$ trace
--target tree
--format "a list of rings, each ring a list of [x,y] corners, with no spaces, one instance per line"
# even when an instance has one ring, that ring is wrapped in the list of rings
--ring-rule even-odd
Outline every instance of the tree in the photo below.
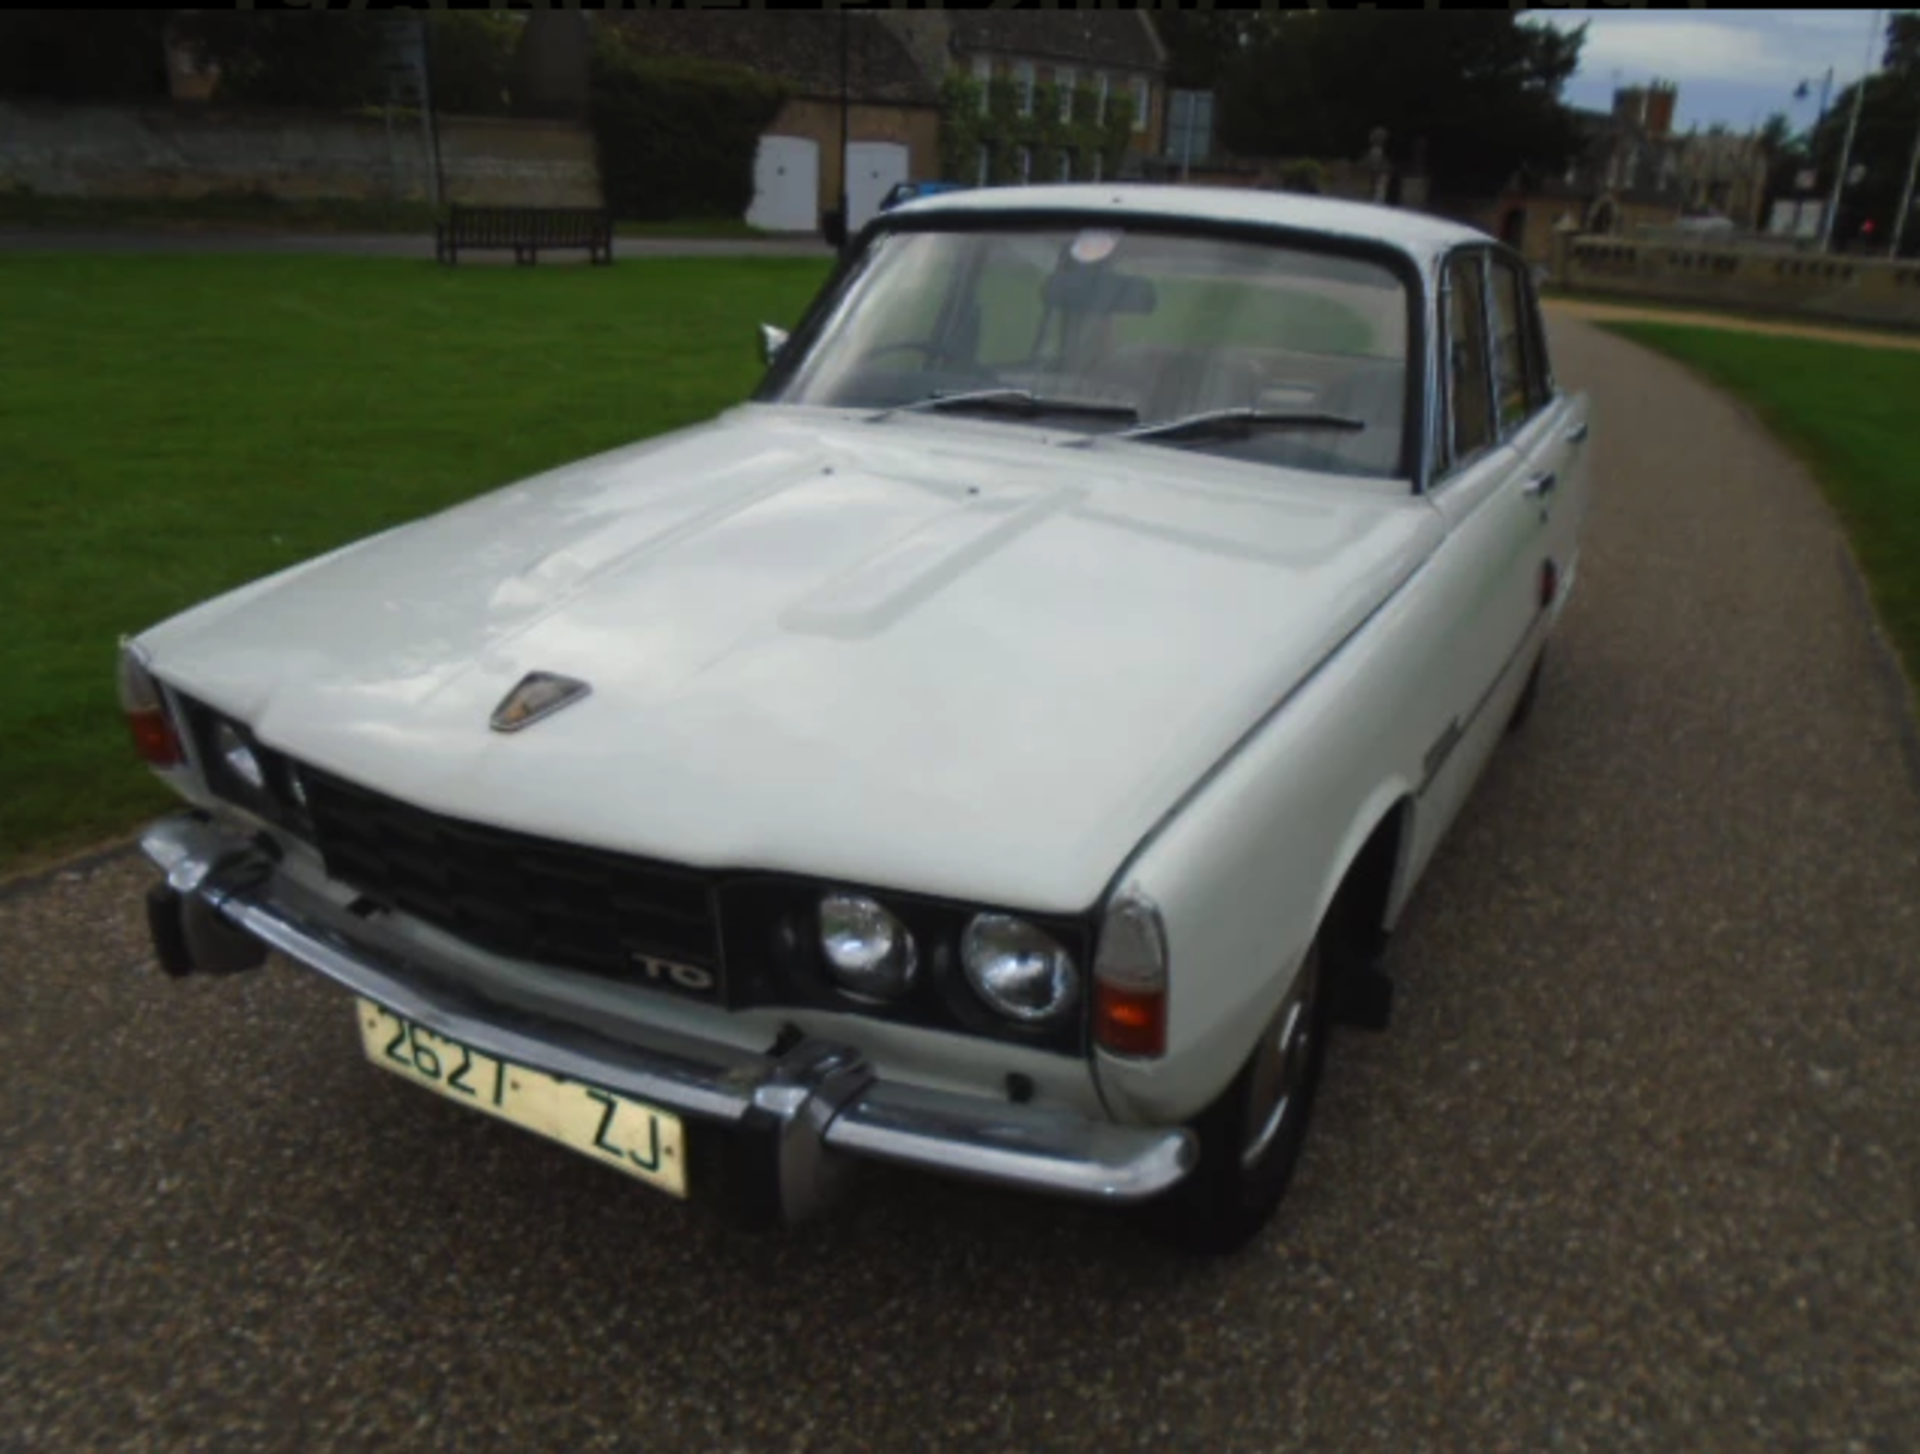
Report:
[[[1225,148],[1243,154],[1358,158],[1375,127],[1386,128],[1388,159],[1406,167],[1423,141],[1436,197],[1466,197],[1498,192],[1522,167],[1557,172],[1565,166],[1577,142],[1572,118],[1559,101],[1560,90],[1576,70],[1585,27],[1565,32],[1524,20],[1512,11],[1333,12],[1314,10],[1269,15],[1225,61],[1218,114]]]
[[[181,12],[177,22],[180,36],[219,71],[215,102],[342,109],[380,103],[386,95],[380,15],[365,11],[336,12],[239,10]]]
[[[501,115],[510,110],[515,51],[526,16],[491,10],[429,10],[427,14],[431,29],[429,44],[432,101],[438,112],[460,115]]]
[[[586,14],[578,9],[542,7],[528,13],[515,53],[513,93],[515,108],[521,115],[568,116],[581,114],[587,109],[590,89],[590,64],[593,46]]]
[[[1797,198],[1803,190],[1796,185],[1798,175],[1812,165],[1808,149],[1808,137],[1794,131],[1792,121],[1786,113],[1776,112],[1769,116],[1759,132],[1759,141],[1768,171],[1761,215],[1763,220],[1771,215],[1774,201],[1785,198]]]
[[[1849,161],[1849,171],[1859,170],[1860,180],[1848,182],[1834,223],[1833,238],[1841,244],[1860,236],[1864,226],[1871,224],[1873,237],[1883,241],[1889,237],[1920,118],[1920,12],[1904,12],[1890,18],[1885,56],[1886,68],[1842,89],[1810,143],[1811,157],[1829,183],[1836,171],[1856,96],[1860,92],[1860,117]]]
[[[1888,72],[1911,79],[1920,76],[1920,10],[1894,13],[1888,20],[1886,48],[1883,55],[1882,66]]]
[[[0,10],[0,94],[63,102],[156,100],[169,96],[165,51],[168,10],[137,11],[76,9],[72,10]]]
[[[1249,49],[1259,44],[1278,18],[1276,12],[1256,10],[1186,10],[1164,9],[1155,12],[1154,26],[1168,53],[1168,85],[1177,89],[1218,90],[1233,79]]]

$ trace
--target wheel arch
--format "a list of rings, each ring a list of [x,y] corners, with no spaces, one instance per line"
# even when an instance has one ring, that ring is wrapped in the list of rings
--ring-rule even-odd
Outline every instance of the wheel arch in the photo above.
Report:
[[[1399,903],[1410,845],[1415,798],[1403,783],[1382,783],[1354,818],[1322,889],[1315,924],[1320,931],[1331,925],[1347,947],[1371,959],[1383,947]]]

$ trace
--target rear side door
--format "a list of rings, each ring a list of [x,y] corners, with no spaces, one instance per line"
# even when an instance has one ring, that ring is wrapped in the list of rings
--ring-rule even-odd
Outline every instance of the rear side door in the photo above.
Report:
[[[1550,545],[1540,497],[1541,451],[1546,439],[1544,413],[1504,387],[1495,320],[1491,247],[1472,245],[1453,251],[1441,265],[1438,296],[1434,460],[1428,498],[1446,522],[1447,537],[1430,569],[1435,573],[1427,593],[1438,648],[1428,669],[1420,704],[1430,742],[1424,752],[1411,866],[1416,875],[1448,826],[1502,732],[1543,628],[1539,572]]]
[[[1489,317],[1498,429],[1526,456],[1528,467],[1523,492],[1538,508],[1541,524],[1539,592],[1542,610],[1554,615],[1567,595],[1577,563],[1578,544],[1588,501],[1587,452],[1589,403],[1585,395],[1570,397],[1559,392],[1554,381],[1536,296],[1526,269],[1518,258],[1497,250],[1489,256]]]

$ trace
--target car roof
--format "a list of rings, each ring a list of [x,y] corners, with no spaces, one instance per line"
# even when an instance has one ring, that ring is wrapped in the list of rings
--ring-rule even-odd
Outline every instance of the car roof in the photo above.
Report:
[[[940,214],[1001,214],[1085,212],[1121,219],[1162,220],[1269,226],[1299,230],[1393,246],[1424,265],[1456,245],[1491,242],[1489,235],[1456,223],[1399,208],[1306,195],[1236,188],[1162,184],[1109,184],[1091,183],[978,188],[930,195],[903,206],[889,216],[924,218]]]

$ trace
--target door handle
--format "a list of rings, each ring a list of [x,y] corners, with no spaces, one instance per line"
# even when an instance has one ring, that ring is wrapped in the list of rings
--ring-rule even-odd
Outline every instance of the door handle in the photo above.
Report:
[[[1557,484],[1557,475],[1553,472],[1549,471],[1533,476],[1523,487],[1523,493],[1526,497],[1543,499],[1553,491]]]
[[[1582,444],[1587,440],[1589,432],[1589,425],[1587,421],[1583,421],[1567,431],[1566,442],[1575,445]]]

